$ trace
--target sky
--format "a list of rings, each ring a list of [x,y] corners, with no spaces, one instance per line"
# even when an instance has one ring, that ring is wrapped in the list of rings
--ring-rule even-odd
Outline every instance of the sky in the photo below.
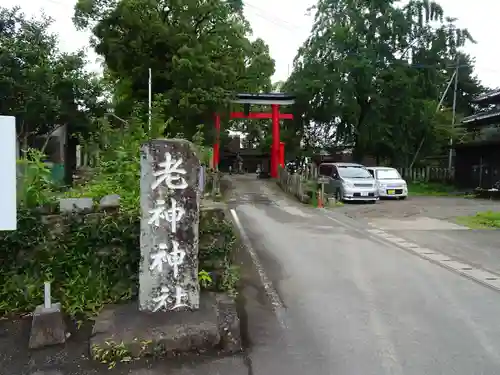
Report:
[[[251,25],[254,33],[253,37],[259,37],[266,41],[270,48],[271,55],[276,60],[276,72],[272,80],[285,80],[292,68],[293,60],[297,51],[309,34],[312,23],[312,16],[305,15],[307,10],[316,0],[246,0],[245,14]],[[458,27],[466,27],[478,43],[474,45],[470,44],[463,50],[476,58],[476,73],[483,84],[489,87],[500,87],[500,66],[496,63],[500,57],[500,51],[497,47],[496,34],[494,26],[498,21],[498,13],[500,6],[499,0],[477,0],[472,9],[468,0],[438,0],[445,10],[446,15],[457,18]],[[89,34],[76,31],[71,20],[75,0],[1,0],[1,5],[7,7],[18,5],[27,15],[36,15],[43,11],[55,20],[52,31],[60,35],[60,48],[65,51],[73,51],[79,48],[88,46]],[[99,66],[96,62],[97,56],[89,50],[90,70],[99,70]]]

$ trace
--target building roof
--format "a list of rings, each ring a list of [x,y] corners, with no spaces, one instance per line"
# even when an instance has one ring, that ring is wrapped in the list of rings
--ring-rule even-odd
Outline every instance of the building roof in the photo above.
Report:
[[[496,104],[500,104],[500,89],[494,89],[481,94],[472,99],[472,102],[476,104],[483,105]]]
[[[467,149],[474,148],[478,148],[493,147],[497,150],[499,145],[500,147],[500,139],[493,139],[489,140],[481,140],[473,141],[465,143],[461,143],[454,145],[454,149],[457,150]]]
[[[470,116],[466,117],[462,120],[462,124],[472,126],[472,125],[481,126],[489,125],[494,124],[500,122],[500,108],[494,108],[492,109],[478,112]]]
[[[477,130],[473,135],[473,139],[466,142],[460,143],[456,143],[453,148],[459,149],[464,148],[485,146],[496,145],[500,145],[500,127],[492,126],[487,127],[483,127]]]

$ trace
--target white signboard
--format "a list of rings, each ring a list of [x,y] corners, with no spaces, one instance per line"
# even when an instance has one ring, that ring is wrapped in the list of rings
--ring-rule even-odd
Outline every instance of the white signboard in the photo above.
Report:
[[[16,134],[15,117],[11,116],[0,116],[0,179],[1,183],[0,196],[0,231],[17,230],[17,215],[16,182]]]

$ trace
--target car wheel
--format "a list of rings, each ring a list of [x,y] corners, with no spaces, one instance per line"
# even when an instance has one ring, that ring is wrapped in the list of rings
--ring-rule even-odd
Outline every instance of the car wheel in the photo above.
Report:
[[[400,197],[400,200],[404,200],[408,197],[406,196],[402,196],[404,197]]]

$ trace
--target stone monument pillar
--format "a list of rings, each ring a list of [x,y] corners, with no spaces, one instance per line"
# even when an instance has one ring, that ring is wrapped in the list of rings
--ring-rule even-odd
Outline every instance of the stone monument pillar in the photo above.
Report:
[[[198,277],[198,247],[200,196],[199,191],[200,161],[196,155],[194,146],[188,141],[180,139],[168,139],[166,140],[152,140],[142,145],[141,152],[141,235],[140,242],[142,259],[140,268],[139,287],[139,306],[141,311],[151,312],[173,310],[195,310],[199,308],[200,295]]]
[[[103,354],[119,345],[127,351],[132,358],[183,352],[215,350],[219,352],[233,353],[241,350],[239,322],[234,301],[226,295],[219,293],[205,292],[200,295],[198,276],[198,256],[200,201],[200,163],[196,155],[194,145],[184,139],[151,140],[141,146],[141,232],[140,245],[142,258],[140,266],[139,284],[139,303],[113,304],[103,309],[95,319],[92,335],[89,341],[92,358],[101,362],[108,361]]]

